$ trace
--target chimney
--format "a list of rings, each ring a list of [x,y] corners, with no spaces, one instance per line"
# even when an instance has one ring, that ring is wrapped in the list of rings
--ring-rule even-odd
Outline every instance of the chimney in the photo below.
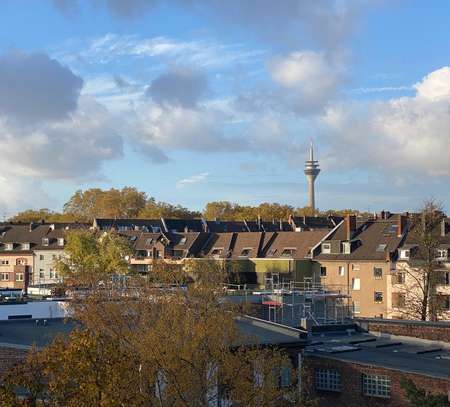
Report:
[[[407,219],[405,215],[398,214],[397,225],[397,235],[398,237],[402,237],[405,232],[407,221]]]
[[[345,216],[345,224],[346,238],[347,240],[351,240],[354,232],[356,231],[356,216],[354,215],[350,215],[350,214]]]
[[[445,237],[446,233],[446,220],[444,217],[441,221],[441,237]]]

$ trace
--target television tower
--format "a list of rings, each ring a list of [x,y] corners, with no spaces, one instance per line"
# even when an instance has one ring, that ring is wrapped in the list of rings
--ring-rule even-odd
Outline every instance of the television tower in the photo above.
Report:
[[[308,185],[308,206],[314,210],[315,210],[315,188],[314,184],[317,177],[320,172],[319,164],[318,160],[314,160],[314,152],[313,143],[312,140],[310,144],[309,155],[309,160],[305,161],[305,167],[304,172],[307,179]]]

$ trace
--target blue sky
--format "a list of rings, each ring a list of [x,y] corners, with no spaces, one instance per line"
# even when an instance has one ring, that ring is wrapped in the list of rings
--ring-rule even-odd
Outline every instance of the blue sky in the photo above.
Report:
[[[3,152],[0,164],[0,212],[8,215],[25,208],[49,207],[58,211],[75,189],[135,186],[155,198],[200,210],[208,200],[230,200],[247,205],[266,201],[287,203],[300,207],[307,203],[303,165],[311,138],[316,145],[322,169],[317,181],[317,203],[320,209],[337,208],[415,210],[426,197],[434,196],[448,207],[450,196],[450,161],[447,157],[450,138],[449,1],[289,0],[277,4],[268,0],[191,1],[179,0],[56,0],[50,1],[3,0],[0,7],[0,148]]]

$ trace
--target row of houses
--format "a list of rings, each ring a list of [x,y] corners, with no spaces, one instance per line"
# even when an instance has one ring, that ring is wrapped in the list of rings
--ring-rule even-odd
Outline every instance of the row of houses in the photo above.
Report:
[[[420,290],[419,260],[415,256],[418,244],[411,230],[412,220],[411,215],[383,212],[375,217],[364,219],[350,215],[344,218],[330,217],[289,218],[287,222],[238,222],[167,219],[154,220],[132,219],[96,219],[91,225],[71,224],[5,224],[0,227],[0,287],[21,288],[36,285],[57,283],[61,280],[54,267],[55,260],[64,254],[65,236],[73,228],[90,228],[105,232],[112,231],[127,237],[133,246],[134,254],[130,260],[130,266],[139,274],[146,274],[155,263],[162,261],[181,264],[191,261],[213,261],[230,266],[237,278],[237,282],[250,288],[267,288],[277,283],[310,281],[348,295],[354,315],[360,316],[390,318],[405,318],[406,306]],[[442,318],[450,318],[450,219],[442,217],[435,260],[440,272],[436,288],[442,301]]]

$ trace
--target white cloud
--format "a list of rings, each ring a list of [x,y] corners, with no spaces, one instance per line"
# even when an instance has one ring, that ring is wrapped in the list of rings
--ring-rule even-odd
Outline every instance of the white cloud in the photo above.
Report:
[[[314,112],[321,109],[327,104],[330,99],[334,97],[344,80],[344,70],[339,61],[327,58],[324,54],[312,51],[298,51],[290,53],[286,56],[281,56],[274,58],[269,62],[268,67],[270,73],[274,81],[281,85],[284,89],[283,94],[285,99],[297,112],[304,113]]]
[[[177,182],[177,187],[180,188],[189,185],[191,185],[199,183],[205,181],[209,174],[208,172],[205,172],[185,178],[178,181]]]
[[[200,68],[215,68],[227,66],[234,64],[245,64],[262,58],[267,53],[263,50],[248,49],[244,44],[237,43],[231,44],[224,44],[209,40],[203,40],[181,41],[176,39],[161,36],[149,38],[143,38],[136,35],[120,35],[109,33],[101,37],[90,39],[87,43],[71,42],[70,46],[55,50],[55,56],[71,64],[105,64],[116,63],[121,58],[132,58],[136,60],[142,60],[146,58],[158,59],[160,61],[178,65]]]
[[[385,101],[363,104],[359,103],[335,105],[329,109],[323,119],[325,124],[325,138],[329,146],[327,157],[328,163],[333,166],[373,169],[388,176],[392,179],[399,179],[403,182],[422,176],[450,176],[450,163],[446,153],[450,140],[450,81],[449,68],[445,67],[429,74],[415,86],[417,93],[411,97],[402,97]]]

